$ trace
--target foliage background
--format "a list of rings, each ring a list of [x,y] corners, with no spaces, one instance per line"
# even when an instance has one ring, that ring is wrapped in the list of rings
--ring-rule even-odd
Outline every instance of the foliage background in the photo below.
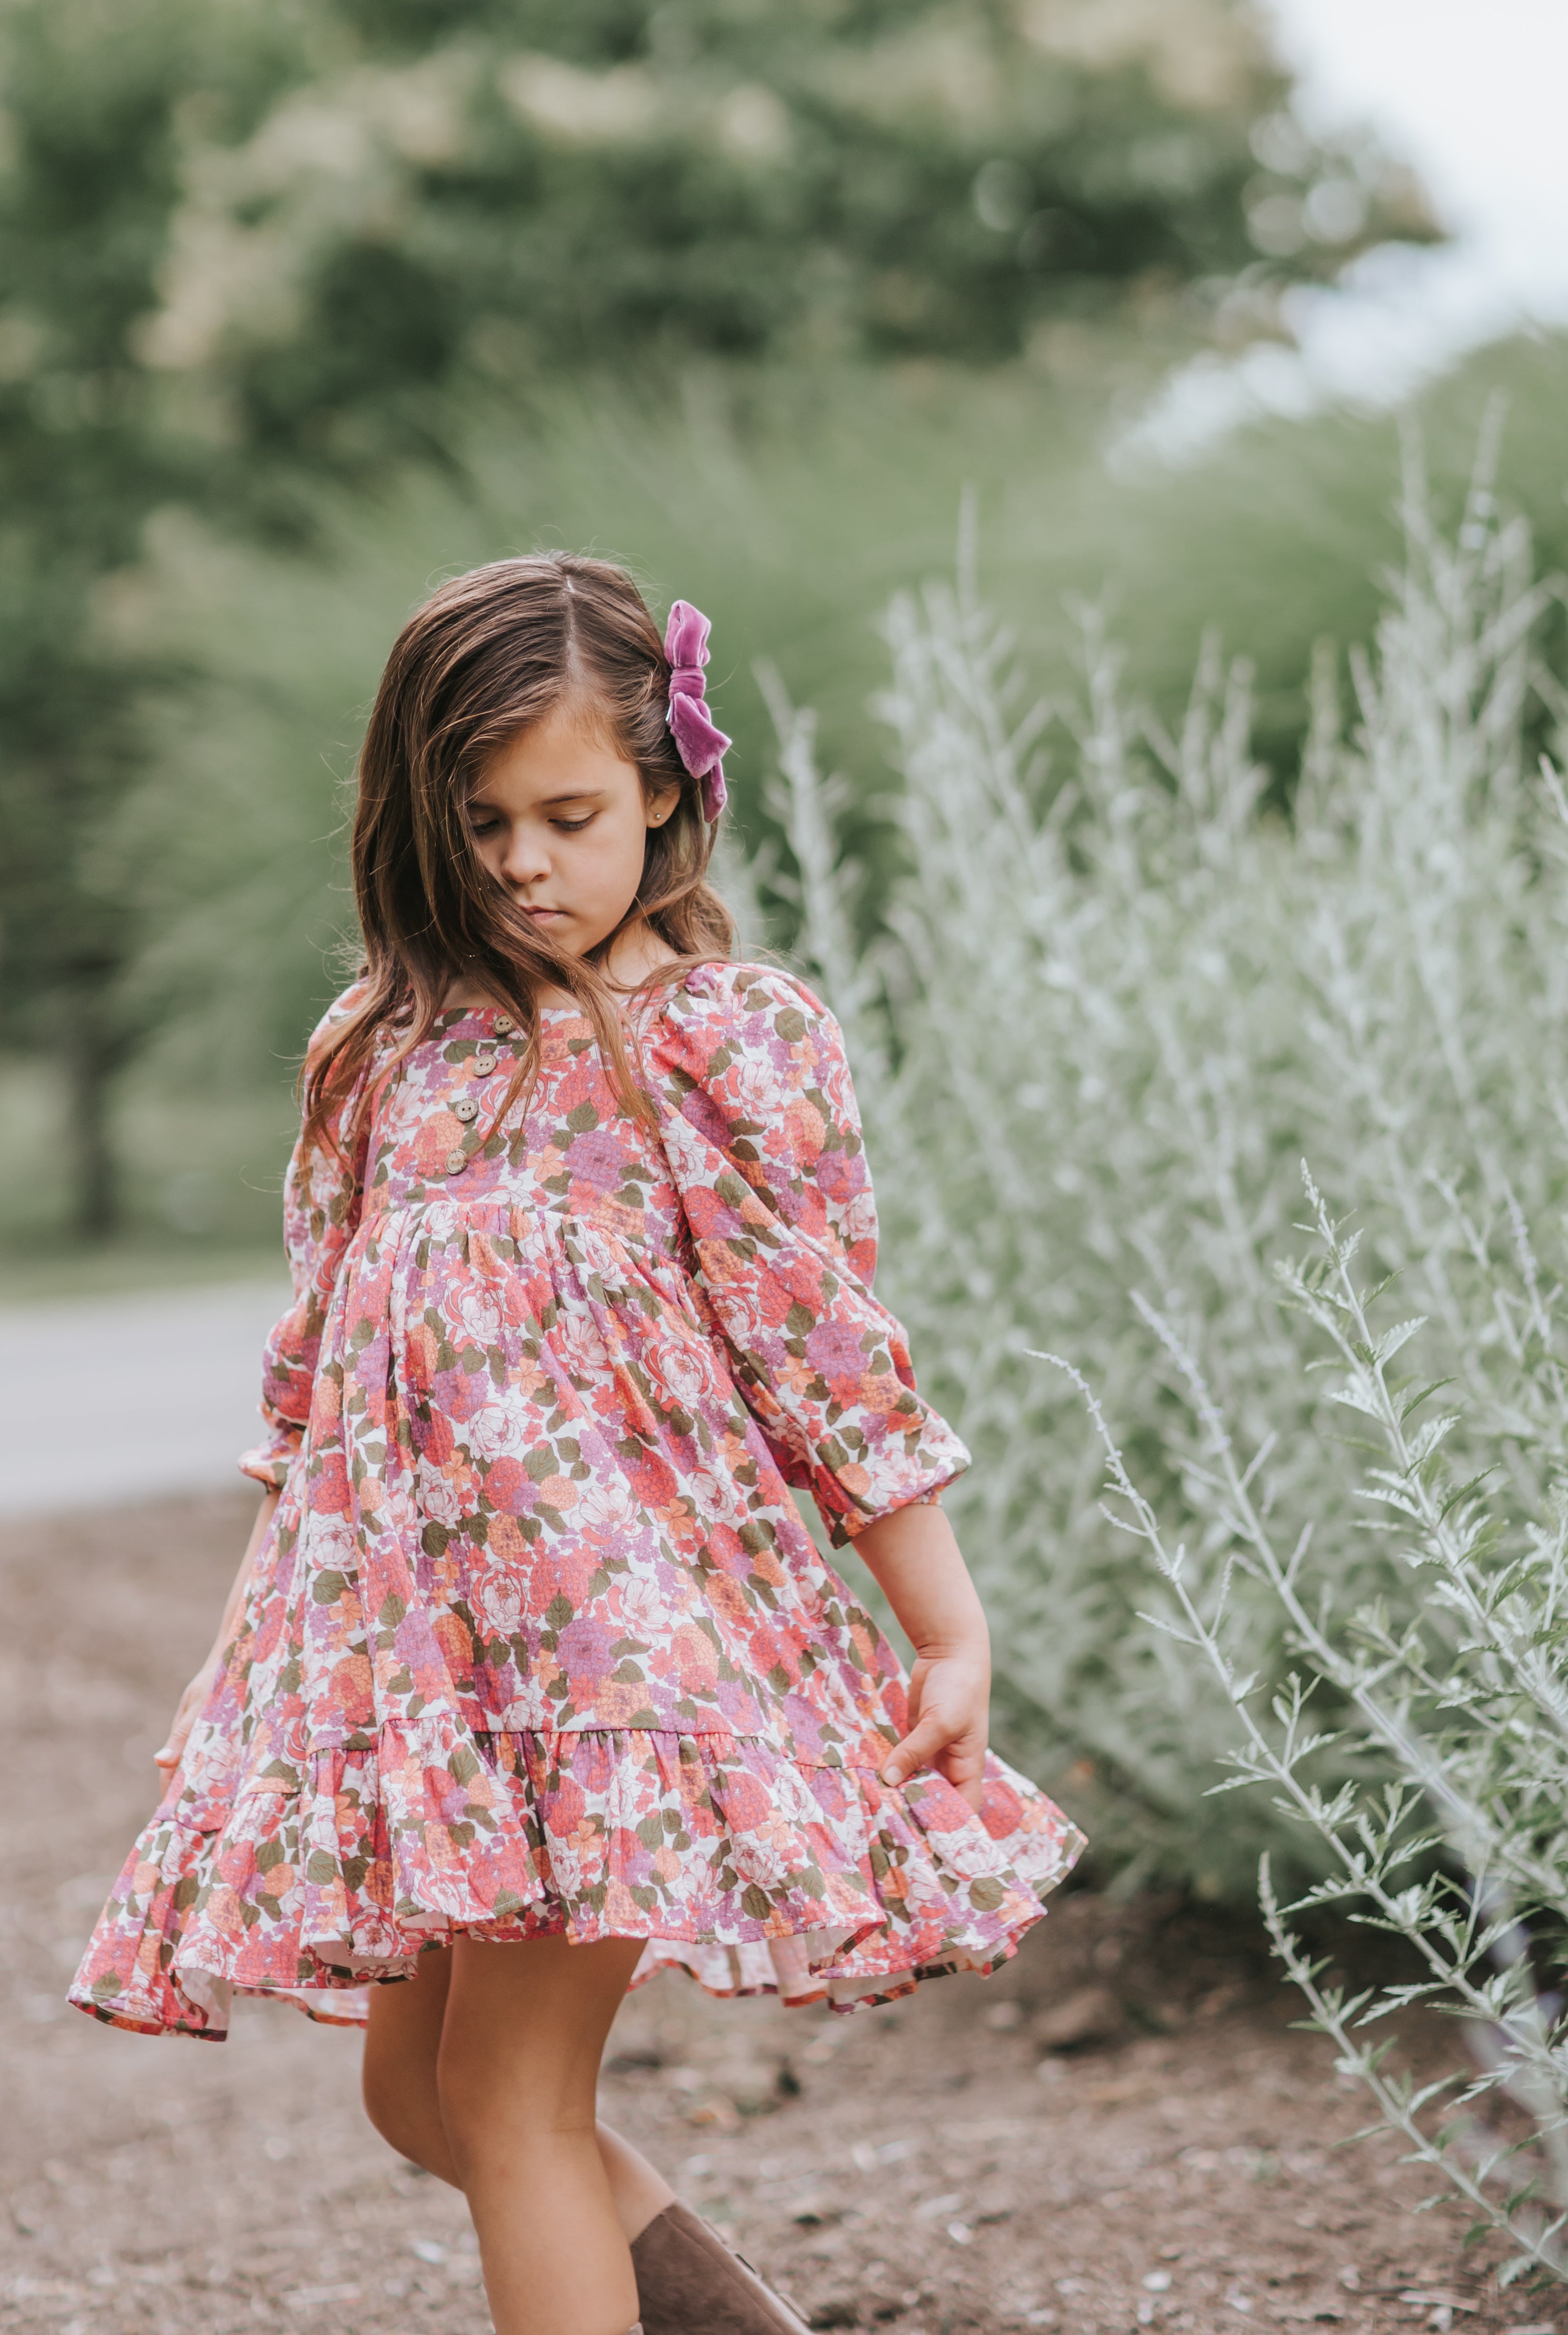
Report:
[[[1519,1535],[1553,1511],[1562,1461],[1555,1333],[1537,1326],[1562,1271],[1566,798],[1530,750],[1565,702],[1546,656],[1563,584],[1533,576],[1529,536],[1483,468],[1446,538],[1412,456],[1404,501],[1405,546],[1371,644],[1315,659],[1311,723],[1288,807],[1253,748],[1248,668],[1205,655],[1182,716],[1169,725],[1130,696],[1117,646],[1089,612],[1080,689],[1057,709],[1038,700],[968,580],[895,603],[885,712],[895,736],[907,866],[887,901],[882,948],[857,944],[854,887],[799,723],[785,755],[805,913],[801,944],[851,1023],[888,1236],[886,1282],[941,1407],[959,1422],[978,1462],[949,1501],[993,1615],[1013,1734],[1098,1807],[1095,1838],[1134,1875],[1185,1878],[1216,1897],[1245,1891],[1266,1846],[1287,1888],[1319,1853],[1264,1796],[1207,1797],[1234,1715],[1139,1617],[1158,1602],[1147,1550],[1100,1512],[1101,1463],[1071,1385],[1038,1352],[1066,1356],[1100,1400],[1131,1477],[1215,1582],[1243,1544],[1158,1315],[1201,1363],[1239,1454],[1262,1454],[1254,1495],[1284,1550],[1305,1534],[1310,1588],[1337,1614],[1384,1599],[1395,1634],[1422,1613],[1421,1585],[1392,1567],[1310,1361],[1312,1350],[1272,1271],[1298,1250],[1305,1159],[1336,1214],[1355,1213],[1372,1280],[1395,1276],[1399,1313],[1426,1323],[1400,1370],[1451,1387],[1465,1420],[1457,1448],[1500,1469],[1497,1527]],[[1298,1657],[1297,1638],[1268,1583],[1229,1583],[1233,1661],[1268,1700]]]
[[[1058,364],[1116,332],[1143,373],[1196,333],[1271,330],[1283,284],[1331,274],[1372,240],[1431,233],[1417,188],[1370,143],[1313,141],[1289,114],[1288,86],[1242,0],[1105,10],[1093,0],[964,0],[895,9],[884,1],[481,0],[368,7],[345,0],[7,0],[0,14],[0,583],[7,620],[0,659],[0,808],[10,843],[0,897],[5,1033],[62,1071],[75,1229],[100,1237],[126,1218],[117,1099],[167,1005],[140,966],[175,904],[157,876],[138,894],[104,841],[141,776],[168,771],[177,705],[208,727],[214,686],[270,701],[240,593],[200,638],[177,604],[207,545],[252,558],[264,594],[286,558],[344,575],[358,556],[401,576],[398,600],[376,599],[382,637],[433,567],[494,548],[501,533],[644,534],[650,503],[674,522],[648,545],[660,569],[731,472],[756,470],[763,508],[805,471],[818,499],[860,464],[852,441],[897,392],[888,368],[926,368],[944,414],[920,417],[899,447],[920,480],[935,447],[986,431],[994,370]],[[345,612],[330,726],[343,728],[374,673]],[[779,631],[754,598],[726,622],[740,672]],[[251,920],[249,972],[270,987],[302,929],[295,916],[272,946]],[[881,491],[845,504],[889,559],[886,460]],[[853,588],[809,595],[841,624]],[[135,607],[171,582],[162,625]],[[207,815],[198,780],[179,828]]]

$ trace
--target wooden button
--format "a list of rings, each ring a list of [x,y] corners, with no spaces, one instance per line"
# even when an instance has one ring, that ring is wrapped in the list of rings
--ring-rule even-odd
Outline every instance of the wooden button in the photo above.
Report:
[[[455,1150],[448,1155],[445,1164],[448,1174],[454,1175],[463,1169],[467,1163],[467,1155],[460,1150]]]
[[[465,1098],[456,1102],[453,1107],[455,1116],[462,1122],[469,1123],[478,1118],[479,1105],[472,1099]]]

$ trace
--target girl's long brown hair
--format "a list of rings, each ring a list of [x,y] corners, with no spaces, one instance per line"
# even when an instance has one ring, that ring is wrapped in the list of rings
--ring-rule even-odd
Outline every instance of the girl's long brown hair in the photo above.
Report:
[[[442,585],[405,625],[388,658],[360,755],[351,863],[364,953],[360,1001],[315,1042],[301,1073],[305,1142],[354,1158],[381,1080],[431,1034],[453,985],[472,983],[511,1013],[528,1039],[514,1092],[523,1091],[538,1066],[540,985],[568,991],[592,1025],[622,1108],[646,1118],[652,1109],[628,1063],[621,996],[603,969],[615,933],[584,958],[555,949],[485,868],[470,834],[467,807],[475,782],[498,749],[565,702],[581,707],[584,720],[638,768],[646,792],[680,789],[675,809],[648,834],[642,886],[618,933],[641,916],[676,956],[649,978],[653,983],[731,953],[735,927],[706,877],[713,831],[702,819],[698,782],[686,772],[665,722],[671,670],[656,626],[631,576],[609,563],[564,552],[497,561]],[[393,1046],[373,1082],[364,1075],[389,1037]],[[339,1120],[357,1086],[362,1089],[348,1127]]]

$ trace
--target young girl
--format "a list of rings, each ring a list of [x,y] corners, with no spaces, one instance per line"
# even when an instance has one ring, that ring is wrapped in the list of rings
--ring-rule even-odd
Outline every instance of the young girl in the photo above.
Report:
[[[441,587],[406,625],[383,675],[362,756],[353,858],[365,964],[311,1041],[286,1217],[295,1297],[264,1364],[267,1441],[241,1463],[267,1489],[210,1657],[186,1691],[160,1759],[168,1788],[103,1914],[71,1994],[81,2009],[135,2031],[221,2037],[236,1991],[286,1996],[320,2017],[369,2023],[363,2077],[370,2117],[398,2150],[465,2192],[498,2335],[605,2335],[779,2329],[797,2323],[594,2113],[601,2048],[627,1987],[678,1965],[717,1995],[777,1990],[788,2002],[885,2003],[938,1971],[990,1971],[1010,1955],[1082,1844],[1053,1804],[987,1752],[987,1629],[938,1497],[968,1454],[915,1391],[901,1327],[871,1295],[876,1226],[839,1032],[810,992],[774,969],[730,962],[731,923],[705,879],[729,746],[703,706],[707,620],[677,601],[663,644],[632,580],[605,563],[559,555],[498,562]],[[836,1545],[853,1539],[916,1650],[911,1679],[806,1533],[789,1488],[809,1491]]]

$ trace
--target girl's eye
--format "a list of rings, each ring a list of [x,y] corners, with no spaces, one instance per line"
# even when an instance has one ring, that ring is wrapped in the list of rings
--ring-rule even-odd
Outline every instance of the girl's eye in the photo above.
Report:
[[[558,819],[554,822],[562,831],[570,832],[579,831],[590,824],[594,814],[590,813],[576,819]]]

